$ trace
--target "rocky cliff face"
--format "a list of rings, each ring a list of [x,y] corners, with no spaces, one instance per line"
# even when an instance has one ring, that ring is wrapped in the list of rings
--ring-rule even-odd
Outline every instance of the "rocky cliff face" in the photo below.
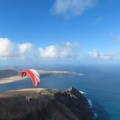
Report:
[[[0,94],[0,120],[92,120],[93,114],[91,110],[85,97],[74,88],[70,87],[67,91],[63,91],[52,89],[42,89],[38,88],[34,89],[20,90],[3,93]]]

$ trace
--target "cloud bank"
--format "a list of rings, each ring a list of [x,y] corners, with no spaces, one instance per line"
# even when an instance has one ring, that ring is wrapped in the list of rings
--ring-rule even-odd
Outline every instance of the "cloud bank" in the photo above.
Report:
[[[56,0],[51,10],[52,14],[55,15],[60,14],[58,15],[69,16],[78,16],[82,14],[83,12],[89,8],[91,8],[95,5],[96,1],[97,0]]]
[[[75,42],[71,43],[71,42],[62,43],[62,44],[46,46],[45,48],[40,47],[35,49],[34,48],[32,43],[23,43],[21,44],[12,42],[12,41],[7,38],[0,38],[0,60],[6,60],[10,58],[16,58],[27,59],[29,58],[34,59],[32,58],[37,59],[45,59],[49,60],[54,59],[60,59],[71,58],[69,59],[77,57],[76,51],[79,47],[79,44]]]
[[[95,49],[93,50],[92,51],[88,53],[91,58],[97,59],[110,60],[120,60],[120,53],[116,52],[110,53],[112,52],[106,53],[101,53],[99,52]]]
[[[86,52],[85,54],[84,50],[82,53],[80,50],[80,45],[78,43],[74,42],[67,42],[55,45],[51,45],[44,47],[46,48],[40,47],[36,48],[32,43],[25,43],[19,44],[21,43],[15,43],[7,38],[0,38],[0,60],[8,60],[10,58],[16,60],[14,59],[35,60],[69,60],[79,60],[77,61],[85,60],[89,61],[90,59],[93,60],[93,59],[97,61],[98,60],[120,60],[120,52],[114,52],[102,53],[95,49],[91,50],[90,52]]]
[[[7,38],[0,38],[0,58],[1,60],[5,60],[10,57],[22,57],[26,55],[26,54],[32,50],[32,44],[30,43],[25,43],[21,44],[17,43],[19,44],[14,43],[10,40]]]
[[[69,58],[75,55],[75,50],[79,47],[78,43],[73,43],[67,42],[65,43],[64,43],[60,45],[55,45],[47,46],[44,50],[43,48],[39,48],[40,56],[40,58],[51,59],[56,59],[65,58]]]

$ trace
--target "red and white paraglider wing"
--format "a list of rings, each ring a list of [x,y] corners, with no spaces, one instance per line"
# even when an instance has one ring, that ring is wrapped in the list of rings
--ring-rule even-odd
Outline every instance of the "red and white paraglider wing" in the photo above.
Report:
[[[29,69],[34,75],[33,82],[36,87],[40,82],[40,76],[38,72],[34,69]]]
[[[21,74],[22,77],[25,77],[26,75],[26,71],[23,71]]]
[[[22,78],[23,77],[27,76],[26,75],[30,77],[34,86],[38,86],[40,82],[40,78],[38,77],[40,77],[38,72],[36,70],[32,69],[28,69],[24,71],[21,73]]]

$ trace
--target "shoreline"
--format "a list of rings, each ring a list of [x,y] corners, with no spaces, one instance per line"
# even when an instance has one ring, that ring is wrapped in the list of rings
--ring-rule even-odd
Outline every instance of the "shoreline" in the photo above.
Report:
[[[55,75],[66,76],[79,75],[84,75],[79,73],[74,72],[64,71],[49,71],[41,70],[37,70],[40,75],[40,76],[44,76]],[[19,75],[15,76],[14,76],[6,78],[0,78],[0,84],[4,84],[11,83],[17,81],[23,80],[28,78],[28,76],[24,77],[22,77]]]

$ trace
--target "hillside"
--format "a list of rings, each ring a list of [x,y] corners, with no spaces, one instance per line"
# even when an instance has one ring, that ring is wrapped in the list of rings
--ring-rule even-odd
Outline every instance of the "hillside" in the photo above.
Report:
[[[19,75],[19,72],[16,70],[8,69],[4,69],[6,70],[0,70],[0,80],[2,78],[6,78]]]
[[[62,91],[55,89],[44,89],[40,88],[30,89],[26,89],[6,92],[0,94],[0,120],[92,120],[93,114],[85,97],[78,91],[74,88],[70,87],[67,91]]]

